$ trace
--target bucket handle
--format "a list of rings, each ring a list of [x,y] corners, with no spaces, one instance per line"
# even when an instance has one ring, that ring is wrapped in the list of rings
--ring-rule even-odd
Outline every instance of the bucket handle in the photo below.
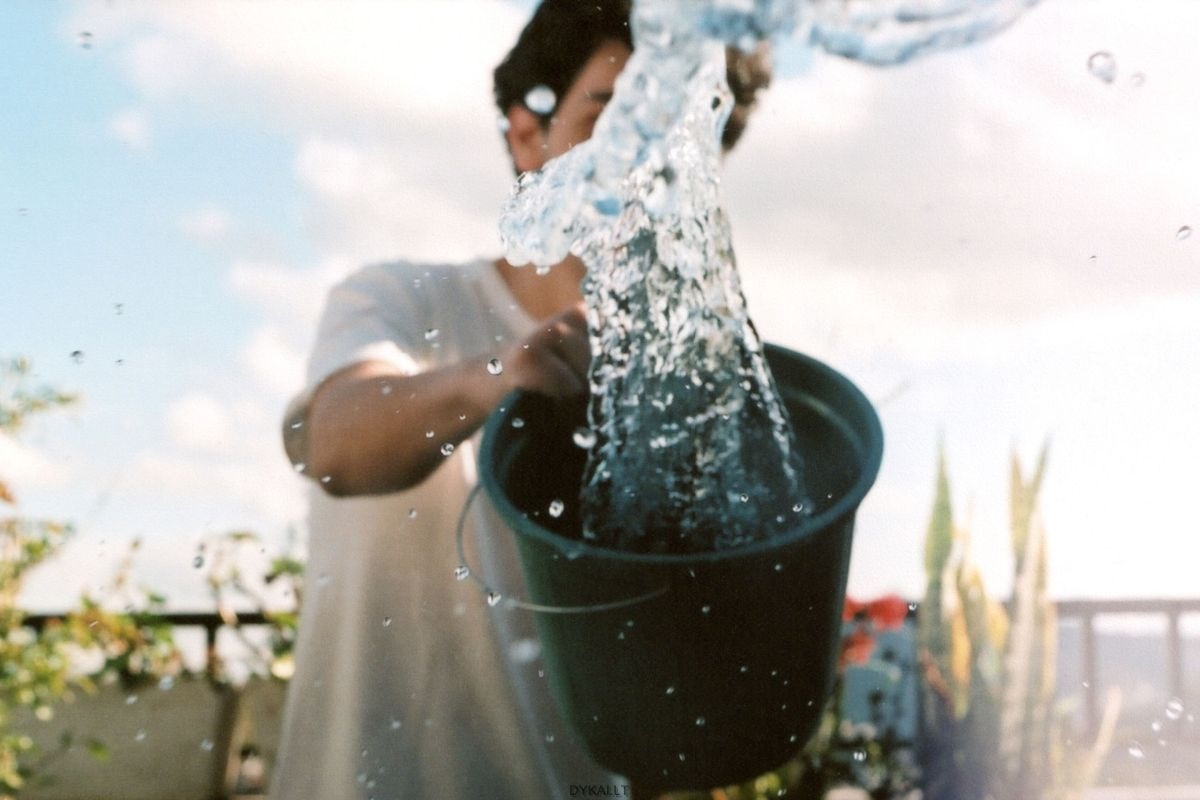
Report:
[[[482,489],[482,484],[476,484],[469,493],[465,501],[456,526],[456,546],[460,569],[467,569],[466,576],[481,589],[489,599],[495,597],[499,598],[498,602],[507,607],[543,613],[564,614],[590,613],[608,611],[632,606],[665,594],[670,589],[667,584],[640,595],[610,602],[581,606],[554,606],[539,604],[495,594],[489,585],[472,570],[468,564],[463,543],[465,523],[472,504]]]

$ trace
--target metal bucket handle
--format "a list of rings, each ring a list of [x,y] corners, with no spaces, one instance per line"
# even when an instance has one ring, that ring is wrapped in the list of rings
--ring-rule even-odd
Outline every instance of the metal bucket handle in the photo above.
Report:
[[[465,523],[472,504],[482,488],[482,484],[476,484],[469,493],[460,513],[456,527],[456,546],[460,569],[467,569],[466,577],[476,584],[488,598],[498,597],[499,600],[490,604],[501,603],[507,607],[543,613],[562,614],[576,614],[608,611],[633,606],[665,594],[670,589],[667,584],[640,595],[610,602],[581,606],[554,606],[544,605],[496,594],[491,588],[468,564],[463,543]]]

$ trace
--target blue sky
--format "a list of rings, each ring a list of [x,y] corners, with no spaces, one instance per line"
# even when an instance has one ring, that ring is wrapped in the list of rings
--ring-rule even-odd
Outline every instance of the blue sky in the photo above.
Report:
[[[44,3],[20,0],[0,7],[0,355],[28,355],[46,381],[85,397],[80,408],[34,427],[20,443],[0,442],[0,467],[29,513],[76,520],[81,532],[62,558],[31,581],[27,597],[42,608],[63,604],[84,584],[98,586],[128,536],[144,535],[143,577],[188,607],[204,599],[191,559],[204,535],[248,526],[275,540],[303,523],[303,493],[280,453],[275,426],[287,398],[297,389],[321,298],[330,283],[365,261],[402,256],[451,260],[496,252],[495,216],[511,179],[488,103],[488,73],[521,25],[527,4],[482,0],[457,3]],[[1010,447],[1030,460],[1043,439],[1054,440],[1043,511],[1050,540],[1051,590],[1060,596],[1194,594],[1197,530],[1190,504],[1200,432],[1193,413],[1200,401],[1200,235],[1177,240],[1180,226],[1200,227],[1200,123],[1193,109],[1199,7],[1183,0],[1138,8],[1126,3],[1047,0],[992,43],[881,72],[823,56],[777,79],[727,168],[724,185],[751,312],[764,337],[819,356],[851,376],[880,404],[888,447],[878,486],[862,509],[850,587],[861,594],[920,588],[920,551],[939,436],[946,444],[957,506],[991,586],[1006,587],[1005,494]],[[1087,73],[1086,59],[1099,49],[1113,52],[1119,69],[1112,84]],[[452,47],[430,31],[460,30]]]

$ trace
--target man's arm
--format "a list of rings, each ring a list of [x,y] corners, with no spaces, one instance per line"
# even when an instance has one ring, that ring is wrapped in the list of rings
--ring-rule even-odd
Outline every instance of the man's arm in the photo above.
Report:
[[[308,434],[305,473],[335,497],[395,492],[422,482],[446,458],[441,449],[447,444],[456,445],[476,431],[507,394],[516,389],[539,392],[556,398],[586,391],[586,372],[590,356],[582,303],[544,322],[532,336],[495,356],[487,355],[416,375],[404,375],[387,363],[372,360],[349,366],[328,378],[313,396],[306,424]],[[497,375],[488,370],[488,362],[494,357],[499,359],[504,370]]]

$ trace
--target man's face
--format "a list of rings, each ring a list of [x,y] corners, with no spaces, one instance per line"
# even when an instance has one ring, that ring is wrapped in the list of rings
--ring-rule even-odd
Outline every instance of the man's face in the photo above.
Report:
[[[575,145],[590,138],[597,118],[612,95],[615,81],[631,55],[631,51],[623,44],[615,41],[606,41],[593,54],[557,105],[548,127],[543,130],[541,144],[542,160],[531,169],[540,168],[547,160],[562,155]]]

